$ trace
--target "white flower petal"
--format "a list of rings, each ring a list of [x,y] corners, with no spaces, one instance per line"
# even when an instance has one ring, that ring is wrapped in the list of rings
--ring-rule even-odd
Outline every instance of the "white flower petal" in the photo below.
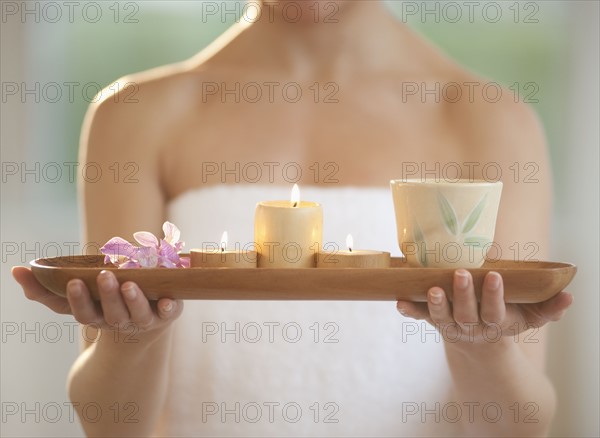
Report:
[[[171,244],[173,244],[179,240],[180,236],[180,231],[177,226],[176,226],[172,223],[168,221],[166,221],[163,225],[163,231],[165,235],[165,236],[164,240]]]
[[[154,248],[158,247],[158,239],[153,234],[149,232],[141,231],[142,232],[137,232],[133,235],[136,241],[141,245],[147,247],[154,247]]]

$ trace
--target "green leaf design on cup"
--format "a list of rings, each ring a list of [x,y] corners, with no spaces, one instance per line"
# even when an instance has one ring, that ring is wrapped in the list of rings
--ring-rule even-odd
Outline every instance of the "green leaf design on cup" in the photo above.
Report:
[[[414,222],[413,229],[413,238],[415,242],[422,241],[424,241],[424,237],[421,229],[417,221],[413,217],[413,224]]]
[[[488,237],[482,236],[470,236],[464,238],[464,244],[469,245],[483,247],[488,244],[492,242]]]
[[[427,267],[428,263],[427,258],[426,245],[423,233],[415,218],[413,218],[413,238],[414,242],[417,246],[417,251],[418,257],[417,257],[419,261],[422,266]]]
[[[426,244],[424,241],[420,242],[419,241],[420,255],[420,262],[423,267],[427,267],[428,265],[427,255],[426,248]]]
[[[441,192],[438,192],[438,204],[446,227],[451,234],[456,235],[458,231],[458,222],[456,214],[452,206],[451,205]]]
[[[472,230],[476,225],[480,218],[484,208],[487,202],[488,194],[485,194],[479,202],[470,213],[465,221],[462,229],[462,233],[465,234]]]

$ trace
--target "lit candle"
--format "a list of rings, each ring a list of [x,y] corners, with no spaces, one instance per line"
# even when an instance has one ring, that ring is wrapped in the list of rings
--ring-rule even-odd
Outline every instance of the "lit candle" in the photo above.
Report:
[[[318,256],[318,260],[317,267],[322,268],[386,268],[390,267],[390,252],[366,250],[354,250],[353,237],[349,234],[347,237],[346,242],[348,249],[347,251],[341,251],[321,252]]]
[[[316,266],[316,257],[322,245],[322,229],[323,215],[321,205],[314,202],[300,201],[299,187],[294,184],[290,201],[265,201],[257,204],[255,215],[255,242],[258,253],[258,267],[287,268],[307,268]]]
[[[256,251],[248,249],[237,249],[231,250],[227,249],[228,234],[226,230],[222,236],[221,241],[219,246],[213,245],[208,248],[200,249],[193,249],[190,251],[191,263],[191,267],[199,267],[212,268],[216,267],[255,268],[257,261],[257,255]]]

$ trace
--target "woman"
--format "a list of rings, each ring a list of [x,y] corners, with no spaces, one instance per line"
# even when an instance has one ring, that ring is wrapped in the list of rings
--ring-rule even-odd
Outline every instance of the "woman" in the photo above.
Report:
[[[537,248],[535,259],[547,258],[551,194],[549,167],[543,132],[534,114],[505,91],[496,99],[480,92],[487,83],[451,61],[394,19],[380,1],[269,3],[252,25],[235,25],[209,47],[188,61],[123,78],[119,95],[91,106],[82,131],[81,159],[104,166],[133,164],[137,172],[133,180],[81,182],[86,241],[101,244],[116,235],[127,238],[140,229],[159,233],[166,218],[180,226],[185,241],[215,240],[225,228],[242,243],[251,240],[252,206],[258,200],[286,196],[290,176],[278,170],[291,163],[302,171],[303,198],[322,202],[325,209],[325,240],[338,240],[337,229],[355,232],[370,246],[389,245],[393,230],[387,182],[416,162],[420,172],[437,172],[449,163],[458,163],[470,178],[491,178],[481,172],[490,163],[502,172],[503,196],[495,237],[507,258],[530,242]],[[98,275],[102,305],[95,305],[81,280],[69,282],[67,299],[58,298],[39,285],[26,267],[12,270],[27,295],[59,313],[72,313],[78,322],[99,327],[97,340],[88,344],[72,368],[68,390],[88,435],[278,435],[538,435],[547,433],[556,405],[552,385],[544,373],[544,328],[526,331],[560,318],[573,299],[564,291],[543,304],[504,305],[502,279],[496,272],[486,276],[480,305],[476,301],[469,272],[456,270],[453,291],[429,290],[427,303],[397,302],[401,316],[393,315],[386,303],[272,303],[186,302],[164,299],[152,304],[131,281],[120,285],[109,271]],[[235,170],[254,162],[276,170],[255,184]],[[513,164],[535,163],[537,183],[526,184],[508,171]],[[108,414],[94,422],[82,407],[97,402]],[[430,321],[447,338],[441,340],[412,319]],[[492,343],[485,336],[487,326],[501,327],[502,338]],[[299,342],[281,331],[284,326],[300,328],[304,336]],[[450,84],[459,84],[463,96],[439,94]],[[259,343],[242,330],[259,327],[264,336]],[[449,338],[446,326],[462,327],[461,336]],[[445,297],[452,291],[453,304]]]

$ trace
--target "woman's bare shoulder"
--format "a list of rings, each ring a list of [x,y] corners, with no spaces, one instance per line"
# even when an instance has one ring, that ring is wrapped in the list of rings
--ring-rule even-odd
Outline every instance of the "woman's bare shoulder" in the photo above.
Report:
[[[222,78],[227,76],[228,68],[222,66],[223,60],[222,50],[242,31],[234,26],[207,47],[190,59],[179,62],[161,66],[144,71],[128,75],[118,79],[105,88],[99,95],[96,101],[90,105],[87,118],[93,120],[97,117],[106,117],[116,119],[125,116],[132,121],[138,120],[142,123],[152,122],[151,117],[159,117],[162,121],[171,117],[176,118],[181,112],[190,110],[189,106],[198,103],[195,99],[201,91],[202,83],[214,81],[216,77]]]
[[[546,140],[541,122],[533,107],[523,101],[522,92],[505,86],[494,80],[473,73],[464,68],[454,70],[445,83],[440,84],[442,97],[452,124],[464,134],[467,143],[482,153],[497,157],[504,156],[508,158],[539,157],[546,154]]]
[[[159,151],[165,137],[172,138],[180,120],[200,109],[202,84],[216,80],[211,68],[202,69],[186,60],[185,62],[167,65],[128,75],[118,79],[105,88],[88,108],[82,130],[82,148],[94,147],[99,143],[104,150],[109,143],[118,148],[125,146],[130,150],[137,151],[142,147],[145,153]]]
[[[108,117],[117,118],[127,115],[135,119],[134,115],[145,117],[155,115],[167,116],[181,104],[180,96],[186,96],[192,81],[192,76],[197,73],[190,69],[187,63],[178,63],[163,66],[119,78],[102,90],[88,109],[88,117]]]
[[[545,153],[545,139],[542,127],[537,115],[531,106],[523,102],[527,90],[510,88],[491,78],[487,78],[453,59],[442,50],[415,32],[411,30],[407,34],[411,40],[412,53],[408,82],[403,82],[402,97],[404,101],[415,101],[432,105],[438,108],[445,119],[445,123],[453,129],[462,143],[476,150],[469,151],[478,154],[486,153],[511,155],[528,151],[534,154]],[[407,78],[407,73],[403,71],[399,75]]]

